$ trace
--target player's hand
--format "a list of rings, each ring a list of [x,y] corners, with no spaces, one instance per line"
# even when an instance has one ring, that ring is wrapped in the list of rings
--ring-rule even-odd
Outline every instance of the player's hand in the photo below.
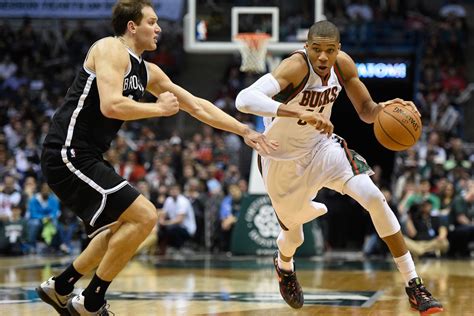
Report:
[[[332,134],[334,129],[334,127],[331,121],[323,115],[319,113],[312,111],[304,111],[300,116],[299,118],[309,124],[313,126],[317,130],[318,130],[323,134],[327,134],[329,138]]]
[[[382,106],[382,108],[386,106],[394,103],[398,103],[402,104],[411,108],[413,112],[417,114],[420,118],[421,116],[415,104],[411,101],[406,101],[402,99],[398,98],[397,98],[383,102],[381,102],[378,104]]]
[[[259,152],[263,154],[270,154],[270,153],[278,148],[278,142],[271,140],[267,139],[266,136],[253,130],[249,128],[248,128],[244,134],[245,135],[242,135],[246,144]]]
[[[177,98],[173,93],[169,92],[164,92],[159,95],[156,103],[159,108],[159,115],[157,116],[170,116],[176,114],[179,110],[179,103]]]

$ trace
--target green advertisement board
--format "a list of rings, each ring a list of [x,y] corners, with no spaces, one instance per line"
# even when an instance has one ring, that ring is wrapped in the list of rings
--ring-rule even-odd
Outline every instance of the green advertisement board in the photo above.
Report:
[[[232,234],[231,248],[231,252],[236,255],[264,255],[273,254],[277,248],[276,240],[280,232],[280,227],[269,197],[266,195],[249,195],[243,199],[238,220]],[[309,222],[303,226],[305,238],[303,245],[298,248],[296,255],[303,256],[313,256],[318,254],[315,237],[313,229],[313,223]]]

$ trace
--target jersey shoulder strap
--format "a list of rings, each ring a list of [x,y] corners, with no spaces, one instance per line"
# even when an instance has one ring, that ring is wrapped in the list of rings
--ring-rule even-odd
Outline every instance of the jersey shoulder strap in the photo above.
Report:
[[[307,72],[305,76],[301,82],[295,87],[291,84],[286,87],[276,95],[273,98],[274,100],[282,103],[286,103],[293,99],[296,95],[302,91],[306,84],[309,78],[310,74],[309,66],[306,54],[301,51],[295,51],[289,55],[291,56],[295,54],[301,54],[303,57],[307,65]]]

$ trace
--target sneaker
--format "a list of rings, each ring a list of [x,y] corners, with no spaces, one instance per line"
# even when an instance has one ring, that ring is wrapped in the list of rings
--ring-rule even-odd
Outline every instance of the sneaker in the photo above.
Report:
[[[71,316],[85,316],[94,315],[103,316],[114,315],[113,313],[109,314],[108,308],[108,304],[105,302],[99,310],[95,312],[91,312],[86,309],[84,305],[84,296],[81,294],[78,295],[70,298],[67,303],[67,308]]]
[[[71,295],[72,294],[66,295],[60,295],[56,292],[55,287],[55,281],[52,276],[51,278],[44,282],[38,287],[36,289],[37,294],[41,300],[50,305],[61,315],[70,315],[70,314],[67,308],[67,302]]]
[[[409,280],[409,285],[406,289],[406,292],[409,298],[409,301],[412,309],[419,311],[422,316],[436,313],[444,311],[443,310],[442,304],[437,301],[425,287],[423,283],[421,278],[417,277]]]
[[[297,279],[295,271],[291,272],[288,272],[280,269],[278,265],[278,250],[273,257],[273,261],[279,282],[280,294],[287,304],[293,308],[298,309],[302,307],[304,303],[304,298],[302,289]]]

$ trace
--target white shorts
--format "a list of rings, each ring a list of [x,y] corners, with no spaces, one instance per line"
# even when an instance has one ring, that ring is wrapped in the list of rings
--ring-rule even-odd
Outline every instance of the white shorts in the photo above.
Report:
[[[318,216],[315,210],[315,205],[312,201],[316,196],[319,190],[324,187],[334,190],[342,194],[345,183],[356,174],[373,174],[365,159],[352,150],[348,149],[345,141],[337,135],[333,136],[323,141],[304,157],[291,161],[274,160],[270,158],[262,158],[262,174],[264,183],[280,223],[286,228],[290,229],[295,226],[303,224],[312,220]]]

